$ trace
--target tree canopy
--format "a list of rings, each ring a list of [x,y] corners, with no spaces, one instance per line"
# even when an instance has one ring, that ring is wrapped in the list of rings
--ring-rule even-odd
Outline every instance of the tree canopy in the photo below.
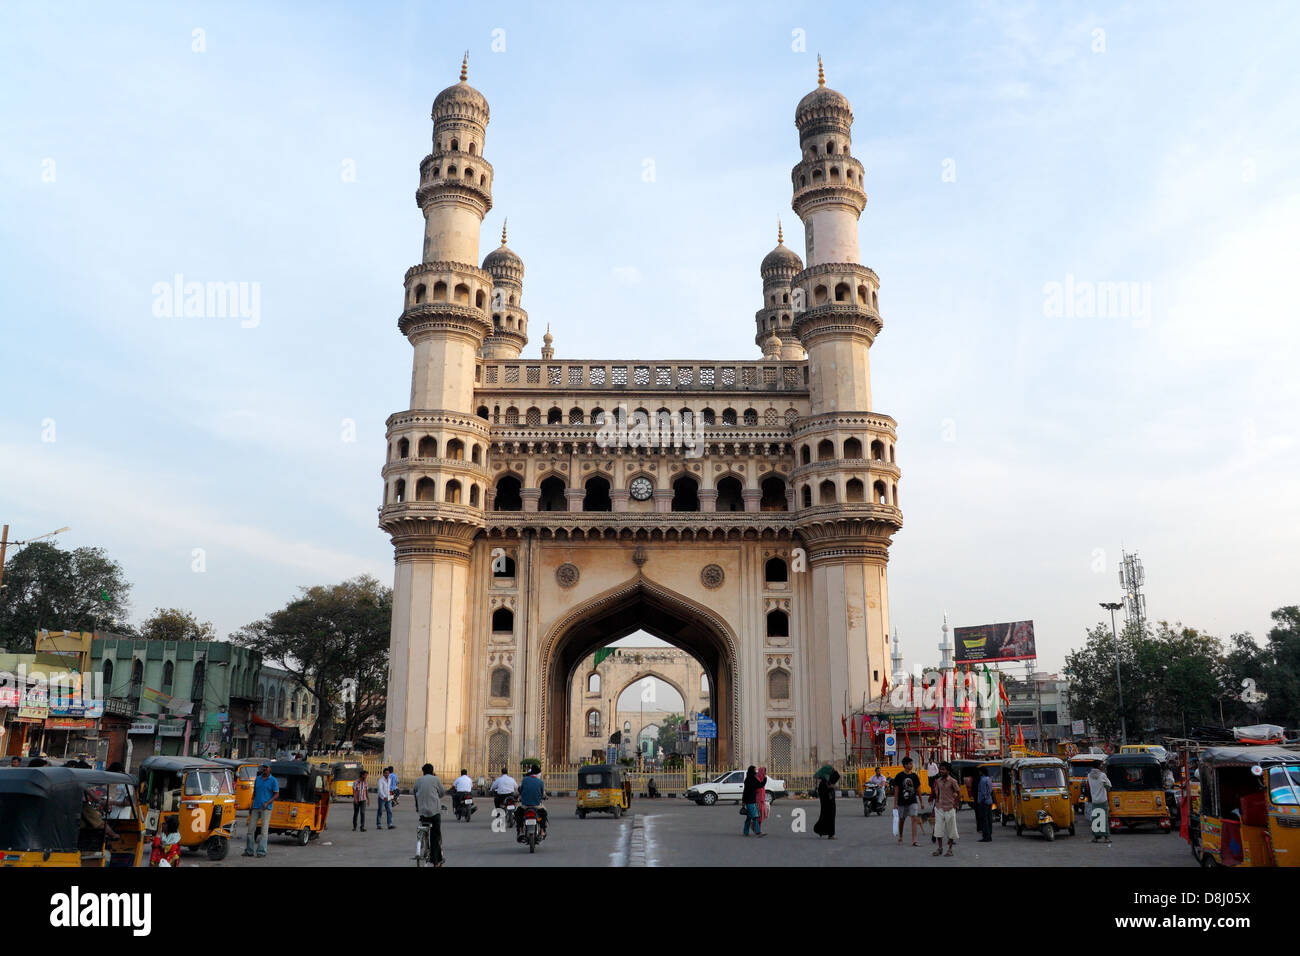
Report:
[[[211,641],[217,639],[214,627],[210,622],[199,622],[191,612],[177,608],[155,608],[153,614],[142,623],[139,630],[140,636],[147,639],[174,641]]]
[[[0,642],[12,652],[29,651],[34,648],[36,632],[41,629],[56,631],[88,631],[93,629],[132,634],[134,630],[127,621],[131,585],[126,581],[123,568],[100,548],[83,547],[67,551],[50,542],[35,542],[14,552],[5,563],[0,602]]]
[[[283,668],[318,701],[317,716],[308,740],[309,747],[324,746],[336,740],[354,739],[383,714],[387,688],[388,649],[392,607],[392,591],[365,574],[336,585],[300,588],[300,596],[266,617],[252,623],[231,636],[235,642],[262,653],[264,662]],[[345,681],[357,682],[345,695]],[[339,736],[334,737],[336,714]]]

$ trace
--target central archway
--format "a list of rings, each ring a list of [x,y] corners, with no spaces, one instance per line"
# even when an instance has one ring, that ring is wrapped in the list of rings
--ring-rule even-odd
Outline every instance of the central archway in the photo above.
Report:
[[[640,575],[570,610],[553,625],[543,643],[541,685],[543,704],[540,726],[545,758],[552,766],[566,762],[569,737],[569,689],[578,665],[593,651],[640,629],[696,657],[710,678],[710,711],[718,727],[718,762],[727,767],[739,749],[737,712],[738,706],[737,638],[727,624],[709,609]]]

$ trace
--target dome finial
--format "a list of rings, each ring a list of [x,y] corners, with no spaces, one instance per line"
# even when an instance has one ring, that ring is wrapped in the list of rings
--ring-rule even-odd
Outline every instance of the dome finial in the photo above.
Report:
[[[819,87],[825,86],[825,78],[821,55],[818,53],[818,83]]]
[[[467,81],[467,73],[468,49],[464,55],[460,75],[460,81],[463,82]]]
[[[502,246],[505,246],[507,241],[507,232],[508,218],[503,220],[503,227],[502,231],[501,242]]]
[[[778,243],[779,245],[783,244],[783,231],[781,221],[778,217]]]

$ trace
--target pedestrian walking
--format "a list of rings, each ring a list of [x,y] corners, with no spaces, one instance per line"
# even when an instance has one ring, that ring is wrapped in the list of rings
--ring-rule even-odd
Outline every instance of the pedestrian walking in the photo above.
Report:
[[[903,770],[896,775],[893,782],[895,809],[899,816],[898,842],[902,844],[906,819],[911,821],[912,846],[919,846],[918,833],[920,810],[920,777],[913,770],[913,759],[909,756],[903,759]]]
[[[385,772],[380,772],[377,790],[376,831],[384,829],[383,816],[387,811],[387,829],[393,829],[392,815],[391,786],[389,778]]]
[[[353,831],[357,830],[359,820],[361,832],[365,832],[365,813],[368,806],[368,788],[367,771],[361,770],[359,778],[353,783],[353,801],[354,805],[353,820]]]
[[[1103,842],[1108,845],[1112,842],[1110,838],[1109,811],[1109,794],[1111,783],[1106,773],[1099,767],[1094,766],[1089,772],[1086,779],[1089,792],[1088,815],[1089,825],[1093,832],[1093,842]]]
[[[956,780],[951,776],[949,763],[944,762],[939,767],[937,777],[931,782],[932,798],[934,805],[934,831],[938,846],[932,855],[952,857],[958,837],[957,824],[957,809],[960,804],[960,788]],[[944,838],[948,839],[948,850],[944,852]]]
[[[394,809],[398,806],[398,800],[400,792],[399,780],[393,766],[390,765],[385,771],[389,779],[389,785],[391,805]]]
[[[987,767],[981,767],[975,804],[975,810],[977,818],[977,826],[981,834],[979,842],[991,842],[992,826],[992,781]]]
[[[745,820],[742,832],[742,836],[748,836],[752,827],[756,836],[762,836],[761,827],[761,820],[758,814],[757,803],[757,796],[760,786],[755,765],[750,765],[747,769],[742,792],[742,811],[745,815]]]
[[[279,791],[278,781],[271,774],[269,764],[262,764],[255,778],[249,816],[246,825],[247,829],[246,846],[242,855],[246,857],[256,856],[264,858],[267,854],[267,845],[273,802]]]
[[[758,787],[756,791],[756,803],[760,825],[766,822],[768,816],[769,810],[766,791],[766,773],[765,766],[759,766],[756,771],[756,776],[758,783]]]
[[[829,773],[818,777],[817,794],[819,801],[820,811],[818,819],[812,830],[820,836],[835,839],[835,817],[836,813],[834,785],[838,782],[840,776],[836,770],[828,767]]]

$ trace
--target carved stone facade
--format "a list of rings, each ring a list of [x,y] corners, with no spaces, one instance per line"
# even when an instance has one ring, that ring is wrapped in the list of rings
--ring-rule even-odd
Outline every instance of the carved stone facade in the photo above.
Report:
[[[793,172],[793,207],[805,224],[806,264],[780,240],[760,266],[765,307],[757,314],[759,361],[557,360],[549,332],[540,359],[521,358],[527,337],[522,261],[504,242],[477,266],[479,227],[491,204],[492,169],[483,158],[488,105],[463,79],[438,95],[433,107],[434,149],[422,163],[417,201],[426,218],[424,261],[408,270],[399,328],[415,349],[410,408],[390,416],[380,526],[392,537],[396,562],[386,757],[409,768],[431,760],[441,771],[533,756],[560,763],[576,758],[572,679],[594,650],[640,629],[692,654],[708,677],[721,764],[803,765],[832,754],[840,739],[840,715],[878,693],[888,667],[888,548],[900,522],[894,419],[872,410],[868,351],[881,329],[876,274],[858,262],[857,225],[866,202],[860,163],[850,155],[852,114],[847,99],[820,83],[796,107],[801,157]]]

